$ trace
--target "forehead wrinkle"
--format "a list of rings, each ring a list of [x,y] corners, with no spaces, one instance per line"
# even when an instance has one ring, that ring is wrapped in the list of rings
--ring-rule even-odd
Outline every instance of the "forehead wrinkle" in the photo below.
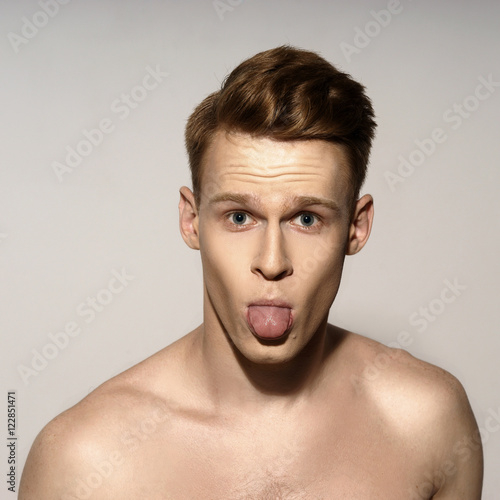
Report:
[[[324,157],[319,155],[297,156],[293,154],[285,155],[279,158],[274,159],[270,159],[268,154],[263,154],[257,158],[247,157],[242,163],[240,154],[237,158],[228,158],[226,168],[245,169],[251,169],[269,171],[269,170],[278,171],[282,170],[289,171],[297,171],[301,172],[304,169],[321,170],[327,167],[333,168],[335,163],[326,161]]]
[[[297,169],[297,171],[292,172],[288,171],[282,172],[270,172],[264,167],[261,172],[249,171],[251,170],[242,171],[245,167],[240,167],[232,166],[233,170],[228,169],[225,171],[220,173],[220,178],[234,177],[237,179],[246,179],[250,182],[255,182],[254,179],[272,179],[281,178],[289,182],[303,182],[308,179],[316,179],[317,177],[324,178],[325,176],[322,170],[318,172],[307,172]]]
[[[277,207],[285,202],[265,197],[271,193],[291,196],[308,194],[334,200],[342,211],[350,180],[349,172],[345,172],[345,151],[337,145],[320,141],[289,143],[276,142],[262,138],[255,138],[245,135],[218,135],[204,165],[204,177],[201,189],[208,185],[213,187],[206,192],[214,194],[218,192],[251,193],[261,196],[267,205]],[[239,199],[239,202],[257,205],[258,200],[254,195],[253,198]],[[213,186],[218,187],[214,192]]]
[[[277,178],[280,177],[293,177],[297,176],[301,177],[308,176],[314,177],[315,175],[310,173],[302,172],[296,172],[290,173],[292,172],[274,173],[269,173],[263,174],[247,172],[243,172],[235,174],[238,175],[253,177]],[[317,173],[316,176],[320,176]]]

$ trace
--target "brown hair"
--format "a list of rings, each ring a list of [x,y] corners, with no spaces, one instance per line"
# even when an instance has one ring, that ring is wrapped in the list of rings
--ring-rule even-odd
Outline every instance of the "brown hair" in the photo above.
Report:
[[[200,196],[201,170],[204,155],[217,131],[237,132],[284,141],[317,139],[343,145],[349,162],[352,200],[356,200],[365,178],[371,145],[376,125],[370,99],[366,96],[364,86],[354,80],[347,74],[341,72],[316,53],[288,46],[281,46],[258,54],[244,61],[227,76],[220,89],[206,97],[196,108],[187,121],[185,138],[195,197],[198,205]]]

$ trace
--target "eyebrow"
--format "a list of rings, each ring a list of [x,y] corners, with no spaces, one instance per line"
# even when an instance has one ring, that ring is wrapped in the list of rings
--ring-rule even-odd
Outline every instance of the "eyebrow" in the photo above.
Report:
[[[293,198],[293,201],[302,206],[310,206],[317,205],[322,206],[332,211],[340,214],[341,210],[337,203],[332,200],[320,197],[312,196],[299,196]]]
[[[324,207],[340,215],[341,210],[337,203],[332,200],[320,197],[305,195],[300,196],[295,196],[288,200],[284,203],[285,207],[297,205],[304,207],[318,205]],[[209,201],[209,204],[215,204],[229,201],[247,205],[253,202],[259,206],[263,205],[258,198],[254,195],[226,192],[215,194]]]
[[[208,202],[210,204],[215,204],[230,201],[243,204],[248,204],[252,198],[257,201],[255,196],[250,197],[249,195],[242,194],[238,193],[225,192],[219,193],[210,198]]]

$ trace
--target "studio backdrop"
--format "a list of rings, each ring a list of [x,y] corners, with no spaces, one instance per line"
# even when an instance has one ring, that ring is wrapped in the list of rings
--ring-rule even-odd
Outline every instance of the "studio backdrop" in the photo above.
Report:
[[[179,186],[191,184],[183,141],[185,121],[197,103],[219,87],[226,74],[245,58],[278,45],[289,44],[317,52],[365,85],[374,105],[379,126],[363,193],[371,193],[375,201],[375,221],[370,241],[359,255],[348,257],[339,294],[330,314],[330,322],[407,351],[456,375],[466,389],[479,426],[485,454],[485,500],[497,500],[500,491],[499,300],[500,74],[500,3],[495,1],[369,0],[346,1],[224,0],[171,1],[149,0],[0,0],[1,108],[0,220],[2,396],[5,409],[0,424],[7,446],[2,446],[0,498],[13,498],[5,474],[17,484],[30,446],[40,429],[57,414],[78,402],[99,384],[168,345],[200,324],[202,317],[202,274],[198,253],[187,248],[179,235],[177,208]],[[9,425],[7,414],[15,419],[15,430]]]

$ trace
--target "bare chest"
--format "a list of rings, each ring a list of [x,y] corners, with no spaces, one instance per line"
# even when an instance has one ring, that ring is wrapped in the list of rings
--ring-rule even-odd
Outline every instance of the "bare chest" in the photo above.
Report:
[[[367,419],[351,418],[340,421],[335,425],[323,425],[312,419],[301,422],[279,422],[270,426],[226,427],[203,425],[176,426],[167,437],[156,436],[135,449],[128,462],[136,481],[128,491],[132,496],[140,493],[144,498],[175,500],[179,499],[278,500],[337,500],[383,500],[412,498],[412,492],[422,481],[421,470],[405,444],[388,430]]]

